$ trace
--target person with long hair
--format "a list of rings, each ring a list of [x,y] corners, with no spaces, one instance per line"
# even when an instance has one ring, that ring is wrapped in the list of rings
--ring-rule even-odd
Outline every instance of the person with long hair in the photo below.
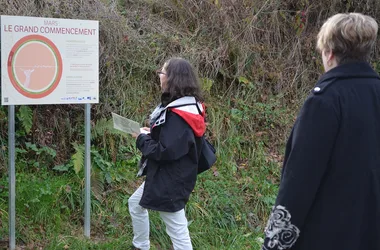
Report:
[[[145,250],[150,248],[149,233],[149,222],[148,209],[158,211],[166,226],[166,231],[172,241],[175,250],[186,250],[193,249],[188,228],[188,223],[184,209],[189,197],[195,186],[197,178],[198,163],[202,142],[201,138],[204,134],[206,129],[205,122],[205,110],[198,79],[196,74],[189,62],[181,58],[172,58],[166,62],[158,73],[162,90],[161,102],[150,115],[150,127],[145,129],[149,134],[142,133],[137,136],[136,144],[142,155],[140,174],[146,176],[145,181],[128,200],[130,214],[132,219],[134,237],[132,242],[135,249]]]

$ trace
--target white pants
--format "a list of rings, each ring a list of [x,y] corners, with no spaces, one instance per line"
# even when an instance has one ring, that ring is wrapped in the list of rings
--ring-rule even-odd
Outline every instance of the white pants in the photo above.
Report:
[[[143,192],[145,181],[134,193],[128,200],[129,207],[129,211],[132,219],[132,223],[134,236],[132,242],[135,247],[143,250],[147,250],[150,248],[149,233],[149,217],[147,209],[144,208],[139,205]],[[170,237],[173,244],[174,250],[193,250],[188,229],[188,223],[186,218],[184,209],[176,212],[159,212],[160,215],[164,222],[166,226],[166,232]]]

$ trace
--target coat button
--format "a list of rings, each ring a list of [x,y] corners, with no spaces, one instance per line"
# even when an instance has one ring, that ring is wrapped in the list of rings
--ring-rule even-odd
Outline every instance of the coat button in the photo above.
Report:
[[[318,92],[322,89],[319,87],[315,87],[314,90],[316,92]]]

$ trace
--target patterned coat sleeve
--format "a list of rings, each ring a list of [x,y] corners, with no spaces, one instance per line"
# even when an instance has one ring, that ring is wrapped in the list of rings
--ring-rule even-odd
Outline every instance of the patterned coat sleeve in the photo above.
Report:
[[[325,101],[322,96],[314,96],[308,98],[305,103],[297,120],[288,143],[280,187],[275,206],[273,208],[265,230],[265,237],[263,246],[263,250],[280,250],[291,249],[295,245],[298,238],[302,234],[302,230],[307,215],[312,205],[323,176],[327,168],[334,145],[339,126],[339,119],[336,111],[333,106]]]

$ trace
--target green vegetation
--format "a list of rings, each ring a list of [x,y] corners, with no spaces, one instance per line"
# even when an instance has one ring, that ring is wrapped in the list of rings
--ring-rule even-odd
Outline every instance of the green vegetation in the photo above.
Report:
[[[362,12],[379,18],[379,6],[373,1],[321,1],[317,3],[307,0],[294,1],[260,0],[118,0],[65,1],[53,0],[0,0],[0,14],[100,20],[100,104],[92,106],[92,197],[91,240],[83,237],[84,137],[84,106],[78,105],[16,106],[16,181],[16,214],[17,245],[32,249],[125,249],[131,244],[132,230],[127,201],[142,180],[136,178],[138,160],[140,156],[132,138],[113,129],[110,120],[112,111],[134,119],[143,123],[159,99],[159,86],[155,71],[168,57],[179,56],[189,59],[199,72],[206,99],[208,128],[208,136],[217,148],[218,160],[214,168],[200,176],[186,210],[190,226],[190,231],[195,249],[260,249],[265,224],[277,193],[285,141],[300,105],[322,71],[321,59],[314,49],[316,34],[323,21],[334,13],[349,11]],[[0,248],[7,245],[8,233],[7,123],[7,108],[0,106]],[[152,249],[170,249],[170,240],[157,213],[151,212],[151,231]],[[377,49],[373,65],[380,72]]]

